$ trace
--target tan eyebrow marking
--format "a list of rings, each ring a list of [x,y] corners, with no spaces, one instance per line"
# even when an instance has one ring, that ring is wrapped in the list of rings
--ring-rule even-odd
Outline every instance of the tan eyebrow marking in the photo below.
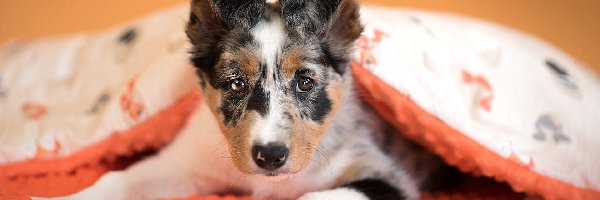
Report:
[[[260,65],[258,60],[252,53],[249,49],[245,48],[241,48],[238,50],[240,50],[237,56],[239,58],[241,67],[243,72],[248,76],[254,76],[258,74]]]
[[[299,67],[300,68],[301,64],[303,60],[302,49],[298,47],[293,47],[289,49],[284,53],[282,61],[282,65],[283,73],[288,76],[293,76]]]

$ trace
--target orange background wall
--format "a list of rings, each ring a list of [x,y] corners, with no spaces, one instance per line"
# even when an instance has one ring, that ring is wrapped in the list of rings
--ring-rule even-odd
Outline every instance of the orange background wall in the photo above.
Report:
[[[391,6],[412,7],[429,10],[454,12],[486,19],[532,33],[562,48],[584,63],[600,71],[600,0],[453,0],[361,0],[365,3],[374,3]],[[136,18],[168,6],[188,2],[187,0],[35,0],[0,0],[0,43],[10,38],[35,38],[51,35],[59,35],[82,31],[95,31],[104,29],[122,22]]]

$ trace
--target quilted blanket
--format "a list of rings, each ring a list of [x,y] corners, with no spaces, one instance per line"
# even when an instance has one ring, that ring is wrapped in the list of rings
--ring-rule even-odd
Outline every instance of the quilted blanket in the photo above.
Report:
[[[596,136],[600,127],[600,79],[593,73],[561,51],[532,36],[492,24],[454,15],[366,6],[361,11],[366,28],[364,34],[357,42],[352,64],[360,88],[377,100],[373,105],[385,119],[392,123],[409,138],[424,146],[464,172],[505,181],[516,191],[548,198],[600,199],[600,139]],[[103,172],[124,168],[123,156],[132,163],[134,155],[159,149],[175,136],[201,97],[195,72],[188,62],[188,44],[183,30],[189,7],[182,5],[100,33],[84,33],[67,37],[27,41],[12,41],[0,46],[0,194],[16,193],[39,196],[60,196],[75,192],[93,183]],[[523,195],[500,189],[496,190],[519,198]]]

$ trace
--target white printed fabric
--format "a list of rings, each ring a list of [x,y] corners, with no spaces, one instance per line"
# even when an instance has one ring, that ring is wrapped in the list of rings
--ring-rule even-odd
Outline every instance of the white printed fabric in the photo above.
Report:
[[[423,109],[453,128],[498,154],[512,161],[527,165],[531,171],[571,184],[577,187],[600,191],[600,79],[591,71],[556,48],[532,36],[489,23],[454,15],[374,7],[362,9],[363,23],[367,26],[364,33],[357,43],[358,49],[353,62],[362,66],[407,96]]]
[[[559,50],[533,37],[495,25],[454,15],[364,6],[362,13],[363,23],[366,27],[364,35],[357,42],[357,51],[352,61],[361,65],[409,97],[425,110],[497,154],[527,165],[535,172],[584,188],[600,191],[600,136],[600,85],[600,80],[591,72]],[[188,11],[188,6],[179,6],[132,23],[99,33],[27,42],[14,41],[0,46],[0,164],[37,159],[50,159],[67,156],[86,146],[106,138],[117,130],[126,130],[165,108],[196,87],[197,81],[187,59],[188,46],[184,33],[184,25]]]
[[[86,146],[105,139],[116,131],[126,130],[164,109],[189,92],[198,84],[187,58],[188,44],[183,30],[189,9],[185,7],[178,7],[154,15],[135,22],[111,29],[101,33],[76,35],[62,38],[46,39],[28,42],[13,41],[0,46],[0,164],[35,159],[51,159],[69,155]]]

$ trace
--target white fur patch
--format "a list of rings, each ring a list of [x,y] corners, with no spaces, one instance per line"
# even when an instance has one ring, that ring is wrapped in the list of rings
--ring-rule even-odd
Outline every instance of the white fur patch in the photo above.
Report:
[[[278,140],[277,136],[278,130],[276,129],[278,124],[281,119],[281,109],[276,106],[273,106],[273,100],[270,100],[269,114],[263,119],[259,119],[253,126],[251,130],[251,136],[255,140],[259,141],[262,144],[267,144],[271,142],[274,142]],[[271,96],[270,99],[274,99],[274,96]]]
[[[259,50],[261,57],[261,61],[267,66],[268,74],[274,72],[276,60],[277,57],[281,52],[282,47],[286,37],[285,28],[282,20],[280,16],[273,14],[270,21],[264,20],[259,22],[251,31],[252,35],[259,45]]]
[[[339,188],[337,189],[329,190],[317,192],[314,192],[308,193],[299,198],[299,200],[336,200],[340,199],[349,200],[370,200],[367,196],[360,192],[356,190],[348,188]]]
[[[254,38],[259,44],[258,51],[262,65],[266,67],[266,78],[263,86],[269,95],[269,111],[266,117],[256,122],[251,131],[251,136],[255,140],[257,140],[263,144],[277,141],[277,135],[278,131],[276,128],[281,118],[281,106],[279,102],[282,95],[282,91],[278,91],[277,85],[276,85],[272,75],[276,73],[276,65],[278,56],[281,55],[282,47],[286,37],[287,37],[284,25],[281,17],[276,14],[271,14],[270,21],[264,20],[258,23],[252,30],[252,34]]]

